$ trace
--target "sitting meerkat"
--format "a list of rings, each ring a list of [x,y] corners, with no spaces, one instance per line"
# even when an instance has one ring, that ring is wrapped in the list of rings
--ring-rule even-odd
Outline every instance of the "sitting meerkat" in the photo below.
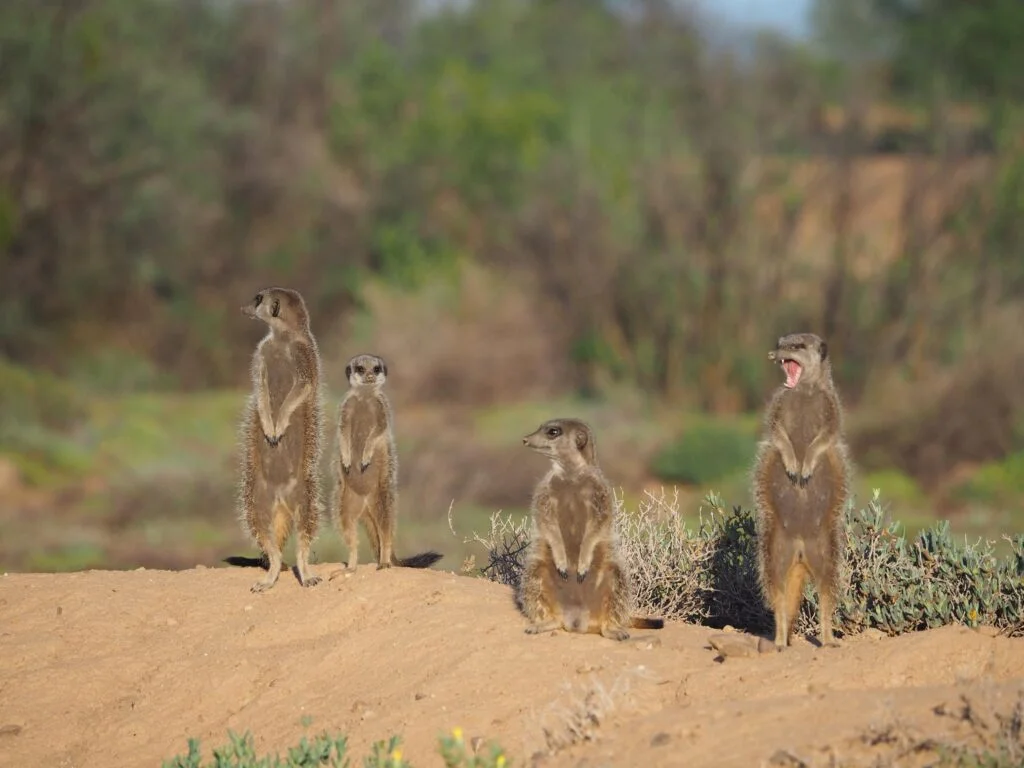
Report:
[[[580,420],[562,418],[548,421],[522,440],[525,446],[551,459],[551,468],[535,488],[532,501],[532,533],[518,595],[521,608],[530,622],[525,632],[533,634],[561,628],[571,632],[598,633],[607,638],[621,641],[629,637],[628,627],[658,629],[665,625],[662,619],[630,616],[630,581],[613,533],[613,491],[597,463],[595,439],[592,430]]]

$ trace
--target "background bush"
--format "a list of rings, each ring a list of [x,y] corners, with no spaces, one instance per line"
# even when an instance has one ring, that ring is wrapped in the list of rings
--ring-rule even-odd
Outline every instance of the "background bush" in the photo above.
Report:
[[[658,478],[667,482],[699,486],[718,481],[729,475],[749,468],[754,460],[757,438],[753,428],[726,421],[697,421],[685,429],[677,439],[660,450],[651,461],[651,470]]]

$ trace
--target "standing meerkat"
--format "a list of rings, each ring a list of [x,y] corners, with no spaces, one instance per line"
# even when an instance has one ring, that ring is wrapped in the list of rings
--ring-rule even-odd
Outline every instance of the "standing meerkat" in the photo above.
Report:
[[[320,383],[320,358],[303,297],[295,290],[274,287],[258,292],[250,303],[242,307],[242,312],[269,325],[269,332],[257,346],[251,364],[252,391],[245,410],[241,429],[242,467],[239,501],[241,520],[269,563],[266,577],[252,585],[252,591],[261,592],[273,587],[280,576],[283,546],[292,532],[297,530],[297,571],[302,586],[314,586],[322,580],[312,572],[308,562],[310,546],[318,529],[320,510],[319,464],[322,440],[322,409]]]
[[[571,632],[596,633],[613,640],[629,639],[628,627],[656,629],[663,627],[663,620],[630,616],[630,581],[613,532],[613,492],[597,461],[595,439],[589,426],[576,419],[554,419],[544,423],[533,433],[523,438],[524,445],[552,460],[551,468],[534,490],[532,501],[532,530],[518,596],[521,609],[531,623],[525,631],[532,634],[563,628]]]
[[[819,595],[821,645],[836,646],[832,626],[845,538],[844,511],[849,492],[849,459],[843,436],[843,411],[833,380],[826,342],[815,334],[803,333],[782,336],[768,358],[781,364],[786,381],[775,391],[767,408],[753,476],[758,529],[760,579],[765,596],[774,613],[776,649],[786,648],[799,612],[804,585],[809,576]]]
[[[398,462],[390,403],[383,389],[389,371],[382,357],[364,354],[352,358],[345,368],[350,387],[338,408],[338,451],[335,468],[337,480],[333,507],[335,520],[348,549],[347,572],[355,571],[358,560],[358,522],[362,520],[380,569],[396,566],[426,569],[443,556],[431,551],[403,559],[396,558],[393,548],[397,522]]]

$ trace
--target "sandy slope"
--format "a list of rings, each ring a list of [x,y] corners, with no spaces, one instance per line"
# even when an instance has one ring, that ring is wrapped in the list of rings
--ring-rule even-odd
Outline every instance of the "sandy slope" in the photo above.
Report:
[[[938,704],[955,710],[962,692],[987,706],[1008,709],[1024,687],[1024,642],[956,626],[894,639],[852,638],[842,648],[821,650],[804,640],[785,653],[717,663],[705,642],[712,630],[675,623],[660,631],[642,631],[621,645],[596,636],[526,635],[505,587],[448,573],[364,567],[356,574],[304,591],[288,573],[269,594],[251,595],[252,569],[225,568],[184,571],[87,572],[63,575],[9,574],[0,578],[0,766],[152,766],[185,749],[187,736],[199,736],[207,749],[225,741],[227,729],[253,731],[260,749],[284,749],[306,732],[346,732],[361,758],[371,741],[401,733],[406,757],[416,766],[441,765],[434,749],[438,733],[459,725],[468,736],[495,738],[521,766],[551,741],[565,741],[570,717],[587,709],[604,713],[591,741],[564,747],[558,758],[536,759],[540,765],[762,765],[781,749],[821,765],[833,754],[854,762],[869,755],[862,735],[870,728],[896,725],[928,735],[959,735],[964,723],[933,711]]]

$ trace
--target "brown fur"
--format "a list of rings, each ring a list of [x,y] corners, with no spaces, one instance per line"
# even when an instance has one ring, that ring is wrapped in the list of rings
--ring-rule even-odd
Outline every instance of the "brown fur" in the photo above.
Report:
[[[518,594],[520,606],[530,623],[526,631],[532,634],[563,628],[570,632],[597,633],[616,641],[629,638],[627,627],[662,628],[663,620],[630,616],[630,581],[614,535],[614,506],[611,488],[598,465],[593,433],[585,423],[572,419],[556,419],[544,423],[533,433],[523,438],[524,445],[552,459],[552,467],[536,487],[532,499],[533,530]]]
[[[441,558],[441,554],[428,552],[402,559],[396,557],[393,550],[397,522],[398,464],[391,407],[383,388],[387,378],[387,364],[375,355],[358,355],[349,361],[345,371],[351,385],[338,409],[338,450],[335,462],[336,484],[333,508],[335,521],[348,548],[347,571],[355,570],[358,560],[358,522],[362,520],[380,570],[394,565],[425,569]]]
[[[762,587],[775,618],[775,647],[780,650],[787,646],[798,615],[806,580],[812,580],[818,592],[820,609],[820,637],[822,645],[835,645],[832,625],[845,541],[844,512],[849,492],[849,460],[843,436],[843,411],[833,380],[825,341],[813,334],[793,334],[780,338],[776,350],[768,355],[782,365],[794,360],[801,365],[800,378],[793,387],[779,386],[766,409],[763,437],[754,468],[753,490],[758,516],[759,568]]]
[[[321,508],[319,473],[322,437],[322,407],[320,383],[320,358],[303,299],[297,291],[273,287],[262,291],[242,309],[243,313],[266,322],[270,330],[257,346],[251,365],[252,392],[246,406],[241,427],[241,477],[239,497],[240,517],[246,531],[253,537],[268,562],[268,575],[251,587],[256,593],[274,587],[282,567],[282,549],[293,530],[298,530],[297,565],[299,580],[305,586],[314,586],[322,580],[312,572],[308,562],[310,546],[317,533]]]

